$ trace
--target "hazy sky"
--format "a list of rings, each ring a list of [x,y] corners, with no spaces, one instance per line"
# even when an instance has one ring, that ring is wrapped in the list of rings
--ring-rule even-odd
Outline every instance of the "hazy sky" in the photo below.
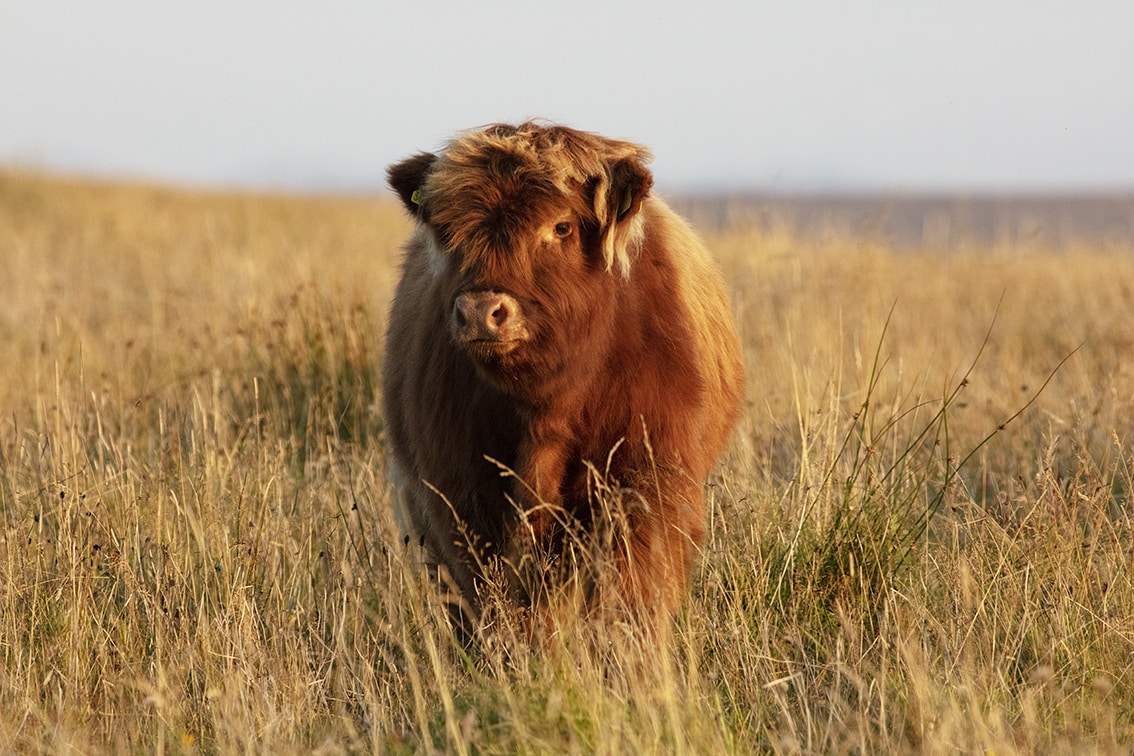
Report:
[[[977,189],[1134,188],[1134,4],[1131,0],[1001,1],[997,0],[762,2],[748,0],[500,2],[221,0],[171,3],[152,0],[5,0],[0,7],[0,163],[208,184],[381,187],[385,165],[420,149],[436,149],[453,132],[488,122],[538,116],[650,145],[656,154],[655,175],[663,189]]]

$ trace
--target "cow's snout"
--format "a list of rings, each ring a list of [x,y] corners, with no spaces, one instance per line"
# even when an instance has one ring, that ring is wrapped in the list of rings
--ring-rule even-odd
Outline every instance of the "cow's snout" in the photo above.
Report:
[[[505,342],[523,339],[526,335],[520,305],[515,298],[505,293],[492,291],[475,291],[458,294],[454,302],[450,329],[457,340],[463,342],[481,341],[496,342]]]

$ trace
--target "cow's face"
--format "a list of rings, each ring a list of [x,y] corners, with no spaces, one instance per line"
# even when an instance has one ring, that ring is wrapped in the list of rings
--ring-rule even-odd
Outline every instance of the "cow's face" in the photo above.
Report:
[[[390,168],[389,181],[419,223],[422,244],[441,293],[439,302],[452,340],[473,359],[481,370],[506,390],[533,394],[565,372],[572,362],[586,358],[593,340],[610,325],[617,286],[626,285],[635,246],[643,235],[638,210],[653,181],[643,162],[649,155],[636,146],[562,128],[526,124],[519,127],[498,126],[455,139],[439,157],[423,153]]]

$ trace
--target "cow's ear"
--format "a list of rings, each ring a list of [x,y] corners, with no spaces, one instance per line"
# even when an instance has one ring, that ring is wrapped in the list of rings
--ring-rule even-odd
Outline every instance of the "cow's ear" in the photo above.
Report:
[[[635,248],[642,238],[642,224],[639,215],[643,202],[653,185],[653,175],[637,157],[622,158],[609,165],[607,173],[595,188],[595,211],[600,224],[603,256],[609,270],[617,266],[624,276],[628,275]]]
[[[653,181],[652,173],[641,163],[635,159],[624,159],[614,164],[611,169],[608,216],[616,223],[622,223],[633,217],[641,208],[642,201],[652,187]]]
[[[437,158],[435,154],[422,152],[389,167],[387,171],[387,180],[390,186],[398,195],[410,215],[419,216],[422,208],[422,188]]]

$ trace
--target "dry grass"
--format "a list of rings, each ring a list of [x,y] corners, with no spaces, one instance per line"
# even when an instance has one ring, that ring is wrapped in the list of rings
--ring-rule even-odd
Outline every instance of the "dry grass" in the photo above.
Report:
[[[399,543],[388,510],[378,400],[382,326],[405,222],[391,202],[211,195],[0,175],[0,750],[27,752],[543,752],[1130,751],[1134,740],[1134,252],[1114,249],[980,248],[900,254],[851,238],[806,242],[736,226],[708,239],[731,281],[748,360],[749,404],[738,435],[710,486],[712,533],[667,653],[615,628],[577,628],[535,654],[505,633],[470,655],[452,644],[410,549]]]

